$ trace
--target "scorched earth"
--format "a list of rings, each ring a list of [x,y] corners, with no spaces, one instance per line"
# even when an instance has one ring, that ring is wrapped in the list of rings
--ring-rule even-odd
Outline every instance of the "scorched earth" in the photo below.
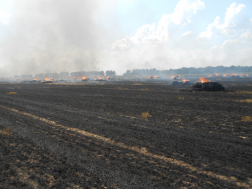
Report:
[[[146,188],[252,188],[252,129],[251,125],[252,107],[252,83],[239,84],[220,82],[229,90],[224,92],[193,91],[189,88],[184,89],[165,83],[146,83],[122,82],[87,84],[0,84],[0,167],[1,171],[0,182],[0,188]]]

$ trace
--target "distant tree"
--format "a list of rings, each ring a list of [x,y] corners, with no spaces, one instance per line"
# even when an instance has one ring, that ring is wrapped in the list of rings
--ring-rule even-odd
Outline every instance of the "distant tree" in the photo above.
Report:
[[[106,76],[108,76],[112,77],[116,76],[116,72],[111,70],[107,70],[106,72]]]

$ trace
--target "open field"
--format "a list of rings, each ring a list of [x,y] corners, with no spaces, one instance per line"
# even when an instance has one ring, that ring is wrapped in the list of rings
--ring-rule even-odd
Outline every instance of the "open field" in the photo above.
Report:
[[[252,188],[252,119],[252,80],[225,81],[218,81],[228,88],[228,92],[213,92],[193,91],[188,88],[178,88],[165,83],[137,82],[116,82],[93,84],[0,84],[0,188],[163,188]]]

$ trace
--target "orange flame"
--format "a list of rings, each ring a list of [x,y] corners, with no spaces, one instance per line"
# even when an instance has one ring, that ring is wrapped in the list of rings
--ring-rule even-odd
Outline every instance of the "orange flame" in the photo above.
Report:
[[[134,76],[137,77],[138,77],[138,75]]]
[[[230,77],[233,76],[237,76],[239,74],[235,74],[233,72],[230,76]]]
[[[217,73],[216,73],[215,74],[217,77],[221,75]]]
[[[175,76],[169,76],[172,77],[173,79],[176,78],[177,79],[181,79],[181,76],[179,75]]]
[[[183,82],[184,83],[190,80],[185,79],[182,80]]]
[[[152,76],[148,76],[149,80]]]
[[[84,80],[88,79],[85,75],[84,77],[83,75],[82,80]]]
[[[107,76],[104,76],[104,78],[109,79],[111,77]]]
[[[50,81],[50,79],[46,77],[43,78],[47,81]]]
[[[239,74],[244,77],[249,77],[249,75],[247,74]]]
[[[223,74],[223,77],[227,77],[227,74]]]
[[[158,75],[155,75],[154,77],[155,79],[158,78]]]
[[[206,79],[203,77],[201,77],[199,82],[203,83],[208,82],[210,82],[210,80]]]
[[[208,77],[212,77],[214,76],[210,74],[209,76],[208,74]]]
[[[102,80],[102,78],[98,76],[97,77],[98,80]]]

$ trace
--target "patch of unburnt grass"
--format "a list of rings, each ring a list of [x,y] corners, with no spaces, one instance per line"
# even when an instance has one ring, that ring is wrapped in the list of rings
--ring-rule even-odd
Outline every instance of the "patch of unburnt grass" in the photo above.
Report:
[[[142,114],[142,118],[147,118],[151,117],[150,113],[148,112],[143,112]]]

